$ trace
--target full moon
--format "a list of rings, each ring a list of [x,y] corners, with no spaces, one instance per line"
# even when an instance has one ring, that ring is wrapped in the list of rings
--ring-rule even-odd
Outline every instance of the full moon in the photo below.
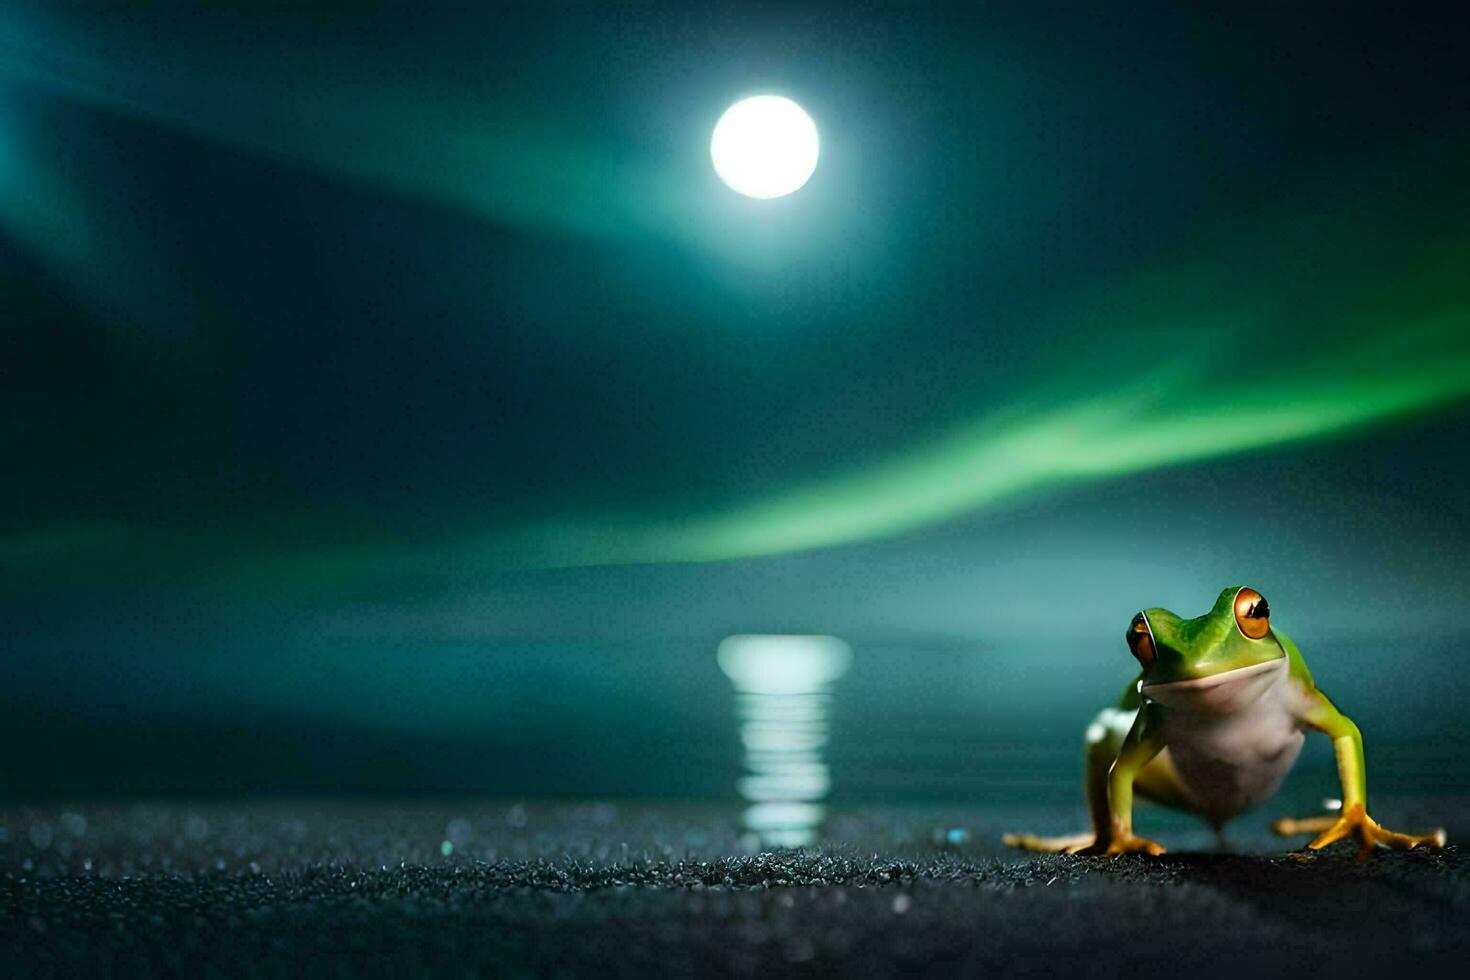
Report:
[[[743,99],[726,110],[715,125],[710,151],[716,173],[733,190],[750,197],[764,199],[780,197],[796,191],[809,180],[817,164],[819,144],[817,130],[810,116],[796,103],[785,97],[766,95]]]

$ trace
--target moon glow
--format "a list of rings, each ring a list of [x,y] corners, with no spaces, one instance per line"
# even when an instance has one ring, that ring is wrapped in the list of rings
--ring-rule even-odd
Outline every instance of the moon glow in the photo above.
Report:
[[[798,104],[781,96],[764,95],[744,99],[731,106],[718,120],[712,137],[710,152],[716,173],[732,189],[751,198],[766,199],[784,196],[801,188],[813,174],[818,160],[819,140],[814,122]]]

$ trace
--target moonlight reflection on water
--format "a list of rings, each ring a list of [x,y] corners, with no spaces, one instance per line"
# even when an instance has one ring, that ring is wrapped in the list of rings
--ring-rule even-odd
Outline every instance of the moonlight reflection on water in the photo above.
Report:
[[[737,782],[737,791],[748,804],[743,817],[744,828],[752,845],[771,847],[800,847],[814,842],[827,812],[823,803],[831,789],[831,773],[823,755],[829,740],[828,717],[832,685],[848,670],[852,655],[849,646],[837,637],[792,635],[737,635],[726,638],[718,647],[717,662],[734,686],[736,712],[744,754],[744,773]]]

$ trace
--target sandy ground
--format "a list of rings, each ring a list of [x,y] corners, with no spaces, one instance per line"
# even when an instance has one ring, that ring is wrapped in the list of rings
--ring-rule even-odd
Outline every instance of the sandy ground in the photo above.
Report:
[[[1151,826],[1172,850],[1162,858],[1031,857],[998,847],[1002,829],[1069,830],[1075,813],[1044,808],[883,808],[838,812],[827,826],[827,844],[801,852],[753,852],[730,809],[704,805],[534,804],[494,801],[277,801],[0,807],[0,976],[401,976],[428,973],[458,976],[840,973],[874,976],[999,972],[1008,975],[1364,975],[1408,970],[1419,975],[1461,974],[1470,950],[1470,864],[1459,851],[1382,853],[1361,862],[1346,845],[1306,859],[1251,823],[1220,853],[1211,835],[1178,820],[1156,819]],[[1463,798],[1375,803],[1379,819],[1413,829],[1429,820],[1449,827],[1452,842],[1469,830]]]

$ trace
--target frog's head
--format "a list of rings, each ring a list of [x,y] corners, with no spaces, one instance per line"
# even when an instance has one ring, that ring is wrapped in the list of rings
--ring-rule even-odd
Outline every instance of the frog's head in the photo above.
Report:
[[[1143,668],[1140,692],[1146,697],[1180,710],[1213,714],[1231,713],[1256,700],[1287,667],[1286,652],[1271,630],[1269,605],[1261,594],[1249,587],[1233,586],[1222,591],[1211,610],[1198,618],[1184,619],[1163,608],[1144,609],[1134,617],[1127,631],[1128,646]]]

